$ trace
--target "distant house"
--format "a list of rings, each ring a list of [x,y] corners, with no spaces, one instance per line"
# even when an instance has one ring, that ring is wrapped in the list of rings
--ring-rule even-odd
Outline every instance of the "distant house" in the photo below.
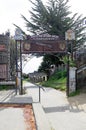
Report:
[[[33,73],[29,73],[29,77],[32,82],[38,82],[47,81],[47,74],[43,72],[35,72]]]

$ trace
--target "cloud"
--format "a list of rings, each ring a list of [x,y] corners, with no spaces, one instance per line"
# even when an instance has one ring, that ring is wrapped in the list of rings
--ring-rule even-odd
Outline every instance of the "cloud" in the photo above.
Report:
[[[25,74],[31,73],[38,70],[39,66],[41,63],[43,59],[43,57],[38,57],[40,58],[35,57],[31,59],[25,66],[23,70],[23,73],[27,73]]]

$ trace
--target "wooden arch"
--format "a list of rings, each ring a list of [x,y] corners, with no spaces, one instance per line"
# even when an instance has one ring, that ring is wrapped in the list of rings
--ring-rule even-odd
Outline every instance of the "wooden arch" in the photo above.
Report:
[[[22,53],[26,54],[33,53],[57,53],[57,52],[61,53],[65,53],[66,51],[66,44],[65,40],[60,40],[58,36],[54,35],[44,34],[40,35],[27,36],[27,37],[24,41],[23,39]]]

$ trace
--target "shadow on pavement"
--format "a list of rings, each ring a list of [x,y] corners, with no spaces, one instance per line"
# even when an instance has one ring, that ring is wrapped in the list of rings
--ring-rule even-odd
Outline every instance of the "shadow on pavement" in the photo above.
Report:
[[[83,109],[81,110],[86,111],[86,93],[81,93],[81,94],[76,96],[67,98],[68,101],[72,109],[74,106],[78,109]]]
[[[34,101],[32,101],[32,97],[23,97],[21,96],[17,97],[15,96],[11,98],[7,101],[10,103],[21,103],[19,104],[23,103],[21,104],[26,103],[30,104]]]
[[[84,110],[80,110],[76,108],[74,108],[69,105],[64,105],[66,106],[62,106],[50,107],[45,107],[43,108],[45,112],[45,113],[49,113],[60,112],[66,112],[67,111],[77,113],[82,111]]]

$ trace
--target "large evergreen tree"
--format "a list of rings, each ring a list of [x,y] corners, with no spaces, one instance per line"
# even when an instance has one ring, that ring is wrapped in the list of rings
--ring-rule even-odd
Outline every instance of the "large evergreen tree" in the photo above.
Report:
[[[22,15],[23,19],[26,21],[26,25],[28,29],[28,31],[29,31],[35,34],[46,33],[54,35],[58,35],[61,39],[65,39],[65,32],[69,29],[73,29],[75,32],[76,37],[76,41],[77,45],[83,45],[86,40],[86,36],[84,30],[86,28],[85,26],[81,26],[81,25],[83,22],[85,18],[86,17],[82,17],[82,15],[80,15],[76,14],[78,13],[74,14],[71,18],[72,12],[69,11],[68,0],[48,0],[48,1],[47,5],[44,5],[42,1],[43,0],[34,0],[34,2],[30,0],[29,0],[32,4],[33,5],[32,10],[31,12],[30,10],[31,18],[29,21],[25,16]]]
[[[43,0],[34,0],[34,3],[32,0],[28,0],[32,3],[32,10],[30,11],[31,17],[31,19],[29,20],[24,16],[22,14],[22,18],[25,20],[27,28],[29,29],[27,30],[34,34],[40,34],[47,33],[53,35],[58,35],[60,39],[65,39],[65,32],[69,29],[73,29],[75,31],[76,41],[76,45],[79,46],[84,44],[86,40],[86,36],[84,30],[86,27],[82,25],[82,24],[85,19],[86,18],[81,15],[78,15],[76,12],[73,16],[69,9],[71,8],[68,5],[68,0],[48,0],[47,4],[45,6],[42,1]],[[44,63],[43,65],[42,63],[42,66],[46,68]],[[51,61],[49,62],[50,64],[52,60],[51,59],[51,58],[50,59]],[[44,61],[46,64],[47,67],[47,62],[45,62],[45,60]],[[48,61],[49,57],[47,57],[47,59]],[[44,60],[45,59],[46,59],[45,57]],[[48,67],[49,69],[49,66]]]

